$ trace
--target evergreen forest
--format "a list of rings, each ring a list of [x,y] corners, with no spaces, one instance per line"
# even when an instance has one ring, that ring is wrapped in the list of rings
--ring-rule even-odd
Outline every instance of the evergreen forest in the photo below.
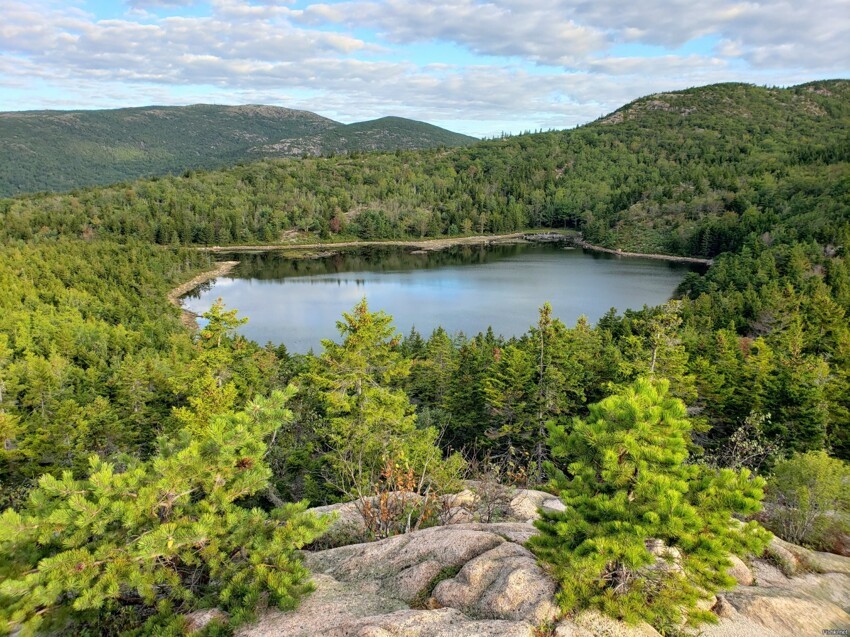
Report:
[[[236,626],[266,604],[291,609],[311,588],[297,549],[346,543],[324,534],[329,521],[305,509],[394,490],[413,490],[425,497],[458,491],[463,479],[493,477],[505,484],[549,490],[569,505],[565,513],[545,516],[532,549],[553,568],[563,609],[594,606],[618,617],[676,626],[705,592],[728,583],[721,574],[728,553],[761,552],[770,532],[820,550],[847,551],[850,528],[850,189],[850,81],[834,80],[781,89],[727,83],[648,97],[578,129],[521,135],[459,147],[258,161],[229,168],[0,200],[0,543],[0,634],[182,634],[182,614],[197,608],[224,607]],[[705,274],[689,273],[671,302],[564,325],[542,297],[538,321],[519,337],[501,338],[483,325],[478,335],[397,333],[389,316],[363,301],[339,319],[339,337],[314,356],[241,338],[239,309],[215,304],[200,331],[186,329],[168,291],[215,266],[207,246],[434,238],[512,232],[531,228],[566,229],[604,248],[713,259]],[[598,584],[645,565],[647,537],[661,537],[687,554],[688,585],[673,579],[614,598]],[[411,516],[374,528],[370,540],[410,530]],[[585,550],[594,533],[603,533],[617,559]],[[426,507],[417,512],[416,528],[435,522]],[[730,531],[731,514],[747,523]],[[812,524],[797,525],[800,510]]]
[[[269,157],[299,157],[363,151],[449,147],[473,143],[476,139],[425,123],[398,117],[388,117],[346,125],[308,111],[261,105],[227,106],[198,104],[184,107],[158,106],[105,110],[0,112],[0,196],[106,185],[146,177],[180,174],[190,170],[219,168]]]

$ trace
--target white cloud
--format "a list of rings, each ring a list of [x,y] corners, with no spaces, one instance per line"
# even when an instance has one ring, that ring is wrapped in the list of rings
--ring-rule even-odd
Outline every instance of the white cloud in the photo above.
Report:
[[[435,40],[450,41],[481,54],[517,56],[543,64],[582,68],[584,55],[604,50],[614,44],[639,43],[675,49],[695,39],[711,35],[739,44],[740,58],[759,66],[807,68],[839,67],[845,70],[850,56],[850,6],[846,0],[822,0],[810,3],[769,0],[760,2],[669,0],[593,0],[551,0],[543,4],[537,0],[502,0],[495,2],[468,0],[422,0],[415,2],[408,0],[352,0],[343,3],[310,5],[305,11],[294,13],[294,18],[302,23],[318,26],[331,23],[378,29],[388,41],[409,43]]]
[[[437,40],[457,43],[478,54],[522,57],[539,62],[558,63],[606,48],[606,36],[602,29],[578,24],[557,10],[526,10],[509,2],[501,3],[482,3],[471,0],[410,2],[406,0],[388,0],[381,2],[355,0],[332,5],[320,4],[310,6],[302,12],[293,12],[293,18],[305,24],[318,25],[329,22],[378,29],[388,41],[398,43],[425,42]]]
[[[453,123],[474,134],[493,134],[509,126],[510,130],[572,126],[599,116],[642,94],[724,81],[782,84],[844,74],[850,69],[850,15],[846,0],[825,0],[809,5],[779,1],[694,3],[682,0],[649,0],[639,3],[622,0],[501,0],[497,2],[470,0],[351,0],[296,9],[286,0],[212,0],[211,4],[183,0],[129,0],[127,13],[119,19],[101,19],[72,5],[44,0],[6,0],[0,30],[0,85],[14,89],[16,97],[31,95],[26,107],[91,106],[209,101],[218,103],[265,102],[306,109],[348,121],[390,114]],[[677,47],[707,35],[716,44],[713,51],[677,51]],[[643,58],[635,44],[657,47],[668,54]],[[432,60],[421,60],[432,49],[440,54]]]
[[[142,9],[161,8],[165,8],[188,7],[197,4],[197,0],[127,0],[126,3],[130,7]]]

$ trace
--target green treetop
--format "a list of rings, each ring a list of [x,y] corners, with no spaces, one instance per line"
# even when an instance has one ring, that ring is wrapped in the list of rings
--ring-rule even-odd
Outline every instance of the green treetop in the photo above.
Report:
[[[68,471],[59,478],[45,474],[21,511],[7,509],[0,518],[0,630],[22,629],[21,635],[33,634],[43,622],[70,612],[72,620],[99,615],[126,606],[158,608],[160,615],[215,604],[231,611],[238,621],[251,612],[265,595],[277,606],[290,609],[310,587],[307,572],[293,552],[323,533],[325,522],[305,512],[306,503],[289,504],[269,512],[240,504],[266,488],[271,473],[265,462],[266,438],[290,417],[283,405],[291,393],[275,392],[271,398],[250,403],[246,411],[210,417],[206,427],[183,431],[175,440],[164,440],[158,453],[144,463],[127,458],[112,464],[92,455],[88,477],[77,479]]]
[[[324,411],[328,426],[324,436],[327,450],[328,479],[341,494],[361,495],[379,480],[387,462],[402,463],[413,469],[422,486],[434,484],[447,486],[459,469],[461,461],[458,455],[444,461],[437,445],[439,434],[435,428],[417,428],[413,406],[398,384],[409,375],[411,362],[403,358],[398,347],[400,340],[392,325],[392,318],[382,312],[370,313],[365,298],[337,324],[343,340],[340,344],[329,340],[322,341],[325,351],[314,362],[302,380],[323,393]]]
[[[537,525],[541,532],[530,544],[539,557],[550,564],[560,588],[557,598],[566,613],[591,606],[628,621],[643,619],[662,629],[677,627],[683,618],[696,622],[711,614],[694,611],[695,602],[719,587],[734,584],[726,573],[729,553],[760,552],[769,535],[755,524],[732,525],[732,513],[751,514],[759,509],[764,481],[746,471],[714,470],[688,462],[688,442],[691,429],[683,402],[668,395],[669,382],[640,379],[620,393],[591,406],[587,420],[574,419],[569,428],[558,424],[550,427],[551,454],[561,462],[548,468],[567,510],[560,512],[544,511]]]

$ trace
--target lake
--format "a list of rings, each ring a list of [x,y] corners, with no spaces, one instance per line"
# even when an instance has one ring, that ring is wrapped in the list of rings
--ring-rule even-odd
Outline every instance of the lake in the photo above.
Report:
[[[521,335],[537,322],[538,308],[545,302],[551,303],[554,314],[570,327],[582,315],[595,322],[613,306],[621,311],[666,303],[686,273],[700,266],[641,258],[626,258],[554,244],[531,244],[458,246],[443,251],[416,253],[404,248],[374,247],[346,249],[322,258],[294,260],[284,252],[230,253],[220,257],[241,262],[232,272],[198,288],[182,299],[186,308],[201,315],[219,298],[250,320],[240,331],[247,337],[261,343],[285,344],[289,352],[321,351],[320,339],[338,339],[335,323],[365,295],[371,311],[382,310],[393,316],[397,329],[406,335],[414,325],[425,338],[439,325],[451,333],[474,335],[492,326],[495,333],[507,336]]]

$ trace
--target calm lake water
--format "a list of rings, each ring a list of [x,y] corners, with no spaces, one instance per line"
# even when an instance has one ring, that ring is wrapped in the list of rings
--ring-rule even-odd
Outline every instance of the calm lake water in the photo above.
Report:
[[[414,325],[425,338],[439,325],[451,333],[477,334],[490,326],[504,336],[522,335],[537,321],[538,308],[548,300],[555,315],[570,327],[583,314],[594,322],[614,306],[618,311],[666,302],[691,266],[650,259],[624,258],[552,244],[522,244],[485,247],[460,246],[445,251],[417,254],[401,248],[361,248],[342,251],[327,258],[294,261],[281,252],[227,254],[220,257],[241,262],[228,276],[216,279],[184,297],[185,307],[200,314],[208,310],[218,297],[250,319],[241,332],[257,342],[284,343],[290,352],[320,351],[323,337],[339,340],[335,322],[365,296],[372,311],[383,310],[394,317],[396,328],[406,335]]]

